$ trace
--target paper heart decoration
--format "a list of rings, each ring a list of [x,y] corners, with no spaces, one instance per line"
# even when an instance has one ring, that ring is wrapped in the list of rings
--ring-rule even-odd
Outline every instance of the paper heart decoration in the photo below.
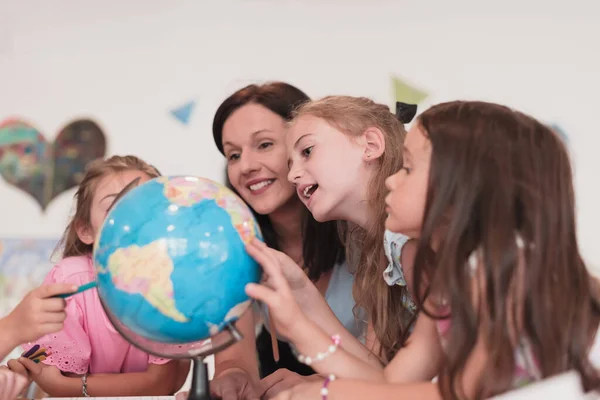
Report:
[[[60,194],[78,185],[83,177],[86,165],[93,160],[104,157],[106,150],[106,139],[101,129],[95,122],[85,119],[72,121],[61,130],[53,143],[46,140],[40,131],[23,121],[16,119],[11,119],[0,123],[0,173],[6,182],[24,191],[34,198],[44,211],[50,202]]]

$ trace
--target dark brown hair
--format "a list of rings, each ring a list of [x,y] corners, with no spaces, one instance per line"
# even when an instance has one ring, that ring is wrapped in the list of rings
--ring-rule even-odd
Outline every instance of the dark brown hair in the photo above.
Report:
[[[299,89],[285,82],[271,82],[261,85],[251,84],[237,91],[231,95],[220,105],[215,114],[213,122],[213,138],[218,149],[223,155],[222,131],[227,119],[238,109],[248,104],[258,104],[280,116],[285,121],[289,121],[295,108],[311,99]],[[303,258],[304,266],[310,279],[314,281],[318,280],[323,273],[332,269],[336,263],[343,262],[345,257],[344,248],[338,235],[336,223],[332,222],[318,223],[304,206],[302,213]],[[269,247],[280,250],[278,235],[273,226],[268,215],[260,215],[250,207],[262,231],[265,242]],[[230,181],[227,174],[225,174],[226,186],[237,193]]]
[[[99,181],[106,176],[132,170],[136,170],[145,173],[152,178],[160,176],[158,170],[137,157],[129,155],[130,156],[113,156],[105,160],[99,159],[92,162],[86,167],[86,172],[74,196],[75,202],[75,212],[64,233],[57,247],[57,252],[61,252],[63,258],[91,254],[93,248],[93,244],[87,244],[81,241],[77,233],[77,227],[90,227],[91,211],[92,203],[95,190]]]
[[[266,108],[279,116],[286,121],[290,120],[294,109],[303,103],[307,102],[311,99],[299,89],[285,82],[271,82],[261,85],[251,84],[235,92],[231,95],[218,107],[213,120],[213,137],[216,145],[220,152],[224,155],[222,139],[223,127],[230,116],[238,109],[248,104],[257,104]]]
[[[598,388],[600,378],[588,359],[588,352],[598,326],[600,313],[595,280],[591,277],[579,252],[576,231],[575,199],[569,155],[561,138],[546,126],[531,117],[496,104],[459,101],[435,105],[420,116],[417,122],[432,145],[430,172],[422,230],[415,261],[415,287],[420,288],[425,281],[432,282],[430,299],[439,298],[448,301],[452,321],[445,357],[439,380],[444,398],[466,398],[461,381],[467,361],[479,339],[485,344],[489,358],[473,395],[477,398],[485,398],[510,390],[515,371],[515,352],[520,337],[529,340],[544,378],[573,369],[580,372],[585,389]],[[423,309],[427,292],[417,291],[414,297],[420,308],[433,318],[442,317],[439,311]],[[475,250],[479,256],[479,265],[473,270],[467,267],[467,259]],[[434,254],[432,250],[432,236],[441,229],[443,234]],[[518,234],[525,246],[519,249],[516,238]]]
[[[332,126],[347,135],[355,137],[361,135],[370,127],[376,127],[385,134],[385,151],[377,161],[378,169],[369,183],[369,191],[368,204],[374,216],[370,226],[366,228],[353,227],[351,231],[346,230],[347,223],[340,224],[345,237],[347,255],[360,249],[353,291],[357,307],[365,310],[372,324],[377,338],[381,345],[379,354],[389,361],[400,348],[406,337],[409,326],[413,319],[412,313],[402,305],[402,297],[407,288],[399,286],[388,287],[383,278],[385,253],[383,246],[383,238],[387,214],[385,208],[385,179],[400,169],[402,165],[402,147],[406,133],[404,126],[386,105],[376,103],[370,99],[363,97],[337,96],[329,96],[322,99],[304,104],[298,109],[292,122],[303,116],[308,115],[322,119]]]

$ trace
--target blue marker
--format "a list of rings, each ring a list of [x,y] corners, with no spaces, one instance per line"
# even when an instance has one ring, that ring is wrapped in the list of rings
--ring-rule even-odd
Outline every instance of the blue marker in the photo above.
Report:
[[[97,281],[93,281],[86,284],[80,286],[76,291],[72,293],[62,294],[54,296],[54,297],[63,298],[67,298],[71,296],[93,288],[97,287]]]

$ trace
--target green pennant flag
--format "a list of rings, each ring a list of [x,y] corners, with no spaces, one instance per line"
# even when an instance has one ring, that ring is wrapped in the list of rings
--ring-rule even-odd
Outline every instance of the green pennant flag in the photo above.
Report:
[[[413,104],[418,104],[428,97],[428,93],[420,89],[413,86],[402,79],[396,76],[392,76],[392,83],[394,96],[394,100],[406,103]]]

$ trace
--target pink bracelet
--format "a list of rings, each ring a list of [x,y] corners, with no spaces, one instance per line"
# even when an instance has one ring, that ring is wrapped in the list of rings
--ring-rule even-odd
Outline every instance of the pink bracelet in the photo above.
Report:
[[[309,366],[315,361],[320,361],[324,359],[334,353],[337,349],[339,345],[341,340],[340,335],[335,334],[331,338],[333,344],[328,347],[327,351],[323,353],[319,353],[313,358],[301,354],[297,356],[298,361],[305,364]]]
[[[336,379],[335,375],[331,374],[325,380],[322,388],[320,392],[321,396],[322,396],[322,400],[327,400],[329,392],[329,391],[328,387],[330,383]]]

